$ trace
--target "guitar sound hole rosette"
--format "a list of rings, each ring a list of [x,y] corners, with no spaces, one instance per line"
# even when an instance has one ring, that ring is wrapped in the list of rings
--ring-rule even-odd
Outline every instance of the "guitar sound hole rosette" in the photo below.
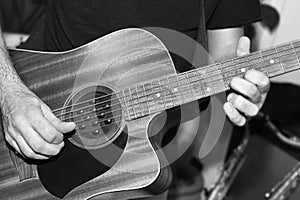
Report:
[[[88,149],[96,149],[101,148],[111,143],[118,137],[121,132],[124,121],[122,115],[122,108],[120,103],[118,99],[111,88],[104,86],[90,86],[79,90],[72,95],[67,101],[65,105],[66,109],[64,111],[64,121],[72,121],[76,123],[76,129],[75,134],[68,138],[70,142],[77,146],[81,148]]]

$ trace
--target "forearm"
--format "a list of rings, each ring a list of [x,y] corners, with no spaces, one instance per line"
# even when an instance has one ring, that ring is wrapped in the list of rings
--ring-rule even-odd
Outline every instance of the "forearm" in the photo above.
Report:
[[[2,106],[4,99],[4,97],[9,93],[17,88],[23,88],[24,86],[22,82],[14,68],[9,56],[2,34],[1,27],[0,29],[0,103]]]
[[[209,53],[212,58],[214,62],[218,62],[226,60],[237,56],[237,48],[238,42],[240,38],[244,33],[242,27],[237,27],[239,28],[233,28],[214,30],[208,30],[208,39]]]

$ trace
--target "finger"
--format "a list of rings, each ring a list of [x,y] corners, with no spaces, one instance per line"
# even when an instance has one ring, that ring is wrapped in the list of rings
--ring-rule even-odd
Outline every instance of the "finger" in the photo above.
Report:
[[[41,135],[44,140],[49,143],[58,144],[62,142],[63,140],[63,135],[46,119],[41,110],[37,107],[33,107],[29,112],[28,115],[31,122],[31,124],[35,131],[40,135]]]
[[[252,69],[252,70],[247,71],[244,77],[247,80],[256,85],[261,92],[265,93],[269,90],[270,86],[270,82],[268,77],[262,72],[255,70]]]
[[[47,156],[38,154],[31,149],[28,144],[24,139],[23,137],[19,136],[18,135],[15,139],[17,143],[20,148],[21,154],[23,154],[25,157],[33,159],[44,160],[50,158],[48,157]]]
[[[243,126],[246,122],[245,116],[244,118],[234,107],[230,102],[226,102],[223,107],[225,112],[231,121],[238,126]]]
[[[235,90],[244,95],[248,97],[254,102],[256,103],[260,101],[261,99],[261,94],[258,88],[252,83],[244,79],[237,77],[233,77],[230,83],[230,87]]]
[[[13,149],[14,147],[15,153],[17,153],[21,154],[21,151],[19,147],[15,141],[16,140],[12,140],[14,139],[9,135],[11,134],[5,134],[5,138],[6,140]]]
[[[258,113],[259,109],[257,106],[248,100],[241,96],[233,93],[230,93],[227,98],[228,102],[229,102],[238,110],[243,113],[247,116],[254,116]]]
[[[22,128],[18,130],[20,134],[19,135],[23,136],[24,139],[30,148],[36,153],[41,154],[47,156],[52,156],[57,155],[63,146],[64,146],[64,142],[63,142],[59,144],[51,144],[45,141],[32,127],[27,124],[27,125],[20,126],[22,127]]]
[[[44,104],[41,106],[43,113],[48,120],[59,132],[63,133],[67,133],[73,131],[75,129],[76,125],[74,122],[63,122],[54,115],[49,107]]]
[[[237,50],[237,56],[242,56],[249,53],[250,51],[250,39],[247,37],[244,36],[240,38],[238,43]]]

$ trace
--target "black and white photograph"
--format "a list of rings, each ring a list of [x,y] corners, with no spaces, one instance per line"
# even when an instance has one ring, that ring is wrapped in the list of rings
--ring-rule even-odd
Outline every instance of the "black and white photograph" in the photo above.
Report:
[[[7,200],[256,200],[300,200],[300,22],[300,1],[295,0],[0,0],[0,199]]]

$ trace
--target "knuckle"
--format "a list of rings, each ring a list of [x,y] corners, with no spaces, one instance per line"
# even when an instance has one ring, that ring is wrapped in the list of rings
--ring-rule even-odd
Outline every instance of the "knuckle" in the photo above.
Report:
[[[26,113],[31,117],[36,118],[38,115],[37,116],[38,108],[36,105],[30,105],[26,107]]]
[[[256,78],[259,76],[257,76],[260,72],[254,69],[252,69],[248,70],[245,74],[245,76],[244,76],[246,80],[258,79]]]
[[[52,134],[47,134],[47,141],[49,142],[53,142],[57,140],[57,136]]]
[[[13,136],[15,132],[13,127],[11,126],[9,126],[5,129],[7,130],[7,134],[11,134],[9,135]]]
[[[41,130],[44,132],[39,134],[44,136],[43,137],[47,140],[47,142],[53,143],[53,142],[62,140],[63,136],[62,138],[61,134],[52,127],[48,126],[41,126]]]
[[[238,115],[234,115],[233,117],[232,115],[232,120],[234,123],[238,123],[240,121],[240,117]]]
[[[32,147],[35,152],[42,153],[44,149],[43,146],[44,145],[40,143],[42,142],[32,142]]]
[[[259,92],[256,86],[252,85],[251,85],[248,90],[248,93],[249,97],[253,98],[257,98],[259,96]]]
[[[53,132],[54,131],[50,132],[50,130],[47,134],[46,132],[47,136],[46,134],[47,140],[47,141],[52,143],[58,140],[60,140],[60,138],[58,134]]]
[[[26,157],[30,158],[34,158],[35,157],[35,153],[31,151],[27,150],[28,151],[23,151],[23,153]]]
[[[249,69],[248,72],[247,70],[244,76],[245,79],[247,79],[251,78],[253,71],[253,69]]]
[[[269,79],[265,76],[263,76],[261,80],[261,85],[266,88],[269,88],[270,83]]]
[[[231,87],[235,85],[235,83],[236,85],[238,81],[238,77],[233,77],[230,82],[230,85]]]
[[[241,96],[237,96],[234,100],[234,104],[236,108],[240,109],[244,109],[246,107],[245,102],[244,102],[242,97]]]
[[[12,125],[18,125],[22,120],[23,122],[24,118],[22,114],[18,113],[13,113],[11,116],[11,121]]]

